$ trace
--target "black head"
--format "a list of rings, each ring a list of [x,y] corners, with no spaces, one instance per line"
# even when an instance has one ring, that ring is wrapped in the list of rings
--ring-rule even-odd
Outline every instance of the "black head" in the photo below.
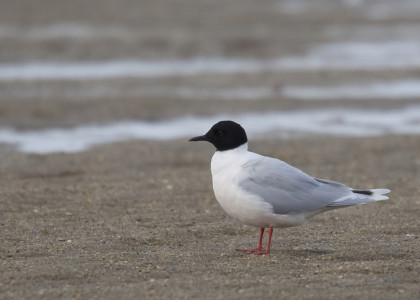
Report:
[[[202,136],[198,136],[190,139],[190,141],[206,141],[211,143],[215,146],[218,151],[230,150],[242,145],[248,141],[247,136],[245,131],[239,124],[232,121],[221,121],[212,126],[212,127],[206,134]]]

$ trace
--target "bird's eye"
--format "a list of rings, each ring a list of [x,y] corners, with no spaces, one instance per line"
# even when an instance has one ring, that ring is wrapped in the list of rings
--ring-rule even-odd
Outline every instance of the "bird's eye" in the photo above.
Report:
[[[223,131],[219,130],[216,130],[215,133],[217,136],[222,136],[223,135]]]

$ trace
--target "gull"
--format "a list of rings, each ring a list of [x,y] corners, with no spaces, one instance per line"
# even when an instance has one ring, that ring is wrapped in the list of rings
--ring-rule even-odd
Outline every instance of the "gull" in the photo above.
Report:
[[[269,254],[273,228],[281,228],[301,225],[309,218],[320,213],[334,209],[388,199],[384,194],[389,193],[389,189],[353,189],[341,183],[313,177],[279,159],[260,155],[256,153],[248,151],[248,141],[246,133],[242,126],[232,121],[220,121],[211,127],[209,131],[204,135],[191,138],[190,141],[207,141],[214,145],[216,149],[211,161],[211,169],[213,188],[215,196],[220,205],[228,215],[244,224],[260,228],[260,235],[257,249],[235,249],[239,251],[257,255]],[[266,250],[262,246],[263,236],[266,228],[268,228],[268,240]]]

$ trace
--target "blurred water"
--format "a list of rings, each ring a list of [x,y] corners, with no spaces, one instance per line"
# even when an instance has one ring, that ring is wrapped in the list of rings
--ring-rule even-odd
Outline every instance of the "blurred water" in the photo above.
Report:
[[[63,99],[88,103],[87,100],[119,100],[122,106],[127,98],[142,100],[160,98],[171,99],[188,107],[188,101],[213,101],[220,109],[218,114],[198,117],[185,108],[185,114],[170,120],[161,119],[155,122],[127,121],[122,113],[120,122],[102,125],[79,124],[71,129],[54,128],[38,131],[18,131],[12,127],[0,129],[0,142],[16,145],[21,151],[38,153],[82,151],[94,145],[132,139],[165,139],[184,138],[203,132],[220,119],[233,119],[241,123],[254,136],[289,137],[291,133],[303,136],[310,134],[331,134],[343,136],[367,136],[389,134],[420,134],[420,1],[414,0],[336,0],[284,0],[261,2],[261,6],[269,5],[269,13],[258,12],[234,9],[226,19],[220,18],[229,28],[217,32],[217,21],[210,19],[191,30],[194,18],[186,25],[168,15],[161,16],[156,6],[150,10],[160,18],[144,18],[149,30],[144,30],[123,19],[114,22],[74,19],[25,25],[0,22],[0,42],[4,45],[15,45],[33,46],[37,53],[32,59],[31,51],[22,51],[24,59],[0,60],[0,103],[6,103],[47,100],[60,106]],[[237,105],[258,101],[261,109],[243,114],[224,115],[224,105],[231,105],[230,101],[236,101]],[[124,54],[123,48],[137,47],[142,45],[163,51],[152,58]],[[276,27],[290,26],[289,32],[281,31],[277,34]],[[12,105],[1,112],[15,112],[19,109]],[[284,106],[270,106],[274,101],[287,102]],[[165,21],[176,29],[158,26]],[[42,117],[55,113],[53,108],[48,113],[38,112]],[[57,60],[51,59],[48,53],[59,54]],[[282,39],[292,47],[283,47]],[[184,52],[177,52],[177,47],[185,48]],[[242,51],[247,48],[251,49],[244,56]],[[284,107],[288,111],[279,111],[278,107]],[[175,51],[164,52],[173,46]],[[161,53],[175,53],[167,57]],[[314,101],[318,108],[312,109]],[[287,78],[287,83],[282,82],[282,78]],[[247,20],[245,25],[239,20]]]
[[[75,62],[31,62],[8,64],[0,64],[0,81],[51,80],[97,80],[111,78],[136,77],[195,76],[201,74],[225,74],[298,71],[304,72],[314,70],[371,70],[416,69],[420,68],[420,41],[390,41],[373,43],[361,42],[324,44],[313,46],[305,56],[291,56],[270,60],[257,60],[219,57],[219,58],[202,57],[180,60],[161,60],[157,61],[143,60],[93,61]]]
[[[109,25],[104,24],[100,26],[94,26],[86,24],[66,22],[68,23],[54,23],[42,26],[34,26],[29,28],[14,26],[0,25],[0,38],[14,38],[34,40],[50,40],[67,38],[70,39],[81,39],[104,38],[111,38],[118,39],[136,36],[136,31],[135,31],[123,26]]]
[[[401,100],[415,98],[420,98],[420,80],[412,78],[402,80],[386,82],[381,82],[375,81],[361,84],[326,86],[287,86],[282,89],[282,93],[285,97],[306,100],[340,100],[355,99],[359,100],[378,99],[387,100],[391,99],[396,100]]]
[[[186,117],[158,122],[122,122],[104,125],[94,125],[84,126],[68,129],[52,129],[36,131],[27,131],[21,132],[11,129],[0,129],[0,143],[6,143],[14,145],[21,151],[42,154],[54,152],[76,152],[85,150],[95,145],[133,139],[166,140],[191,137],[205,133],[216,122],[226,119],[233,119],[244,126],[251,138],[274,137],[287,138],[312,134],[367,137],[388,134],[420,134],[420,105],[393,110],[381,111],[371,110],[343,109],[298,110],[298,111],[259,113],[260,114],[220,115],[205,117]]]
[[[369,18],[373,20],[385,20],[397,18],[405,18],[409,19],[418,17],[420,13],[420,2],[416,0],[341,0],[337,0],[334,4],[338,6],[343,6],[357,11]],[[286,12],[293,15],[296,15],[304,13],[317,13],[324,12],[332,4],[329,0],[279,0],[276,7],[279,11]]]
[[[71,100],[78,99],[93,100],[128,99],[148,97],[163,97],[196,101],[211,101],[215,100],[228,101],[262,101],[266,99],[281,98],[302,100],[306,101],[315,100],[321,101],[326,100],[337,103],[349,100],[355,100],[364,101],[372,99],[379,100],[392,100],[396,101],[408,99],[420,99],[420,81],[416,78],[407,78],[402,80],[392,81],[376,81],[352,84],[325,86],[297,86],[287,85],[278,87],[272,86],[219,88],[201,88],[185,86],[171,87],[132,87],[124,89],[112,86],[99,84],[91,87],[56,87],[52,86],[32,87],[21,87],[4,91],[0,98],[29,99],[53,99],[57,98]]]

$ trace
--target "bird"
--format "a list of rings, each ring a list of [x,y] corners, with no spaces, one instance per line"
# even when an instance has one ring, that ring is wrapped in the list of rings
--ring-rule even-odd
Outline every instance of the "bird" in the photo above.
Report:
[[[248,151],[248,140],[246,132],[242,126],[234,121],[227,120],[215,123],[206,134],[189,139],[189,141],[205,141],[213,144],[216,150],[211,160],[211,169],[213,189],[216,199],[225,212],[231,217],[244,224],[260,228],[260,234],[257,249],[235,249],[249,254],[260,255],[269,254],[273,229],[302,225],[307,219],[320,213],[335,209],[389,199],[385,194],[389,193],[390,189],[353,189],[342,183],[313,177],[281,160]],[[263,235],[267,228],[268,236],[266,249],[262,248]]]

